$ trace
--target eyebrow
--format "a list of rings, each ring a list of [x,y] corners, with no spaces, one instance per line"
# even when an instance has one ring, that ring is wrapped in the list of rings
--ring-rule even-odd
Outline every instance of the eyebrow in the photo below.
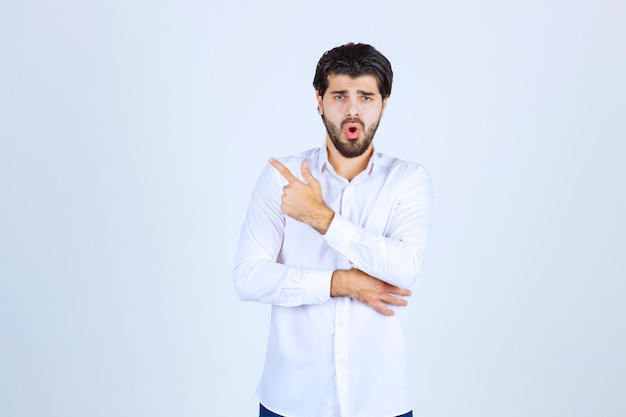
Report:
[[[357,93],[360,95],[369,96],[373,96],[376,94],[373,92],[361,90],[357,90]],[[346,90],[335,90],[330,92],[332,93],[330,94],[336,94],[345,95],[349,92]]]

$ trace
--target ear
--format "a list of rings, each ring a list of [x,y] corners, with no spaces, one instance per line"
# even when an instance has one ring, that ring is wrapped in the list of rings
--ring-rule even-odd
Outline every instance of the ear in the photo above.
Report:
[[[323,114],[323,105],[322,103],[323,99],[318,90],[315,91],[317,104],[318,113],[322,116]]]
[[[385,97],[382,102],[381,117],[383,116],[387,103],[389,96]]]

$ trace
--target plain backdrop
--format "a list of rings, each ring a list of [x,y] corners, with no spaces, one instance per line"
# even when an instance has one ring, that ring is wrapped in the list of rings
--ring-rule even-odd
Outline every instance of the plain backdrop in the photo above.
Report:
[[[392,94],[375,141],[377,150],[423,164],[432,174],[435,193],[433,236],[425,266],[410,301],[416,416],[620,417],[626,415],[626,163],[626,2],[617,0],[594,0],[315,2],[273,1],[86,1],[0,0],[0,415],[13,417],[206,416],[254,416],[258,409],[253,393],[262,369],[270,306],[238,301],[231,284],[231,271],[238,235],[253,186],[268,157],[289,155],[323,144],[324,136],[311,85],[316,63],[324,51],[349,41],[371,43],[391,60],[396,74]]]

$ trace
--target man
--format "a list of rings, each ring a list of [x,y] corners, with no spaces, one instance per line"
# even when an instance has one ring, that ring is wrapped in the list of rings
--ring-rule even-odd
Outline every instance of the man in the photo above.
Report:
[[[233,274],[236,291],[241,299],[272,304],[271,325],[265,365],[258,391],[262,416],[313,417],[391,417],[412,415],[410,372],[408,364],[406,299],[420,269],[429,238],[432,200],[429,175],[421,166],[374,152],[373,138],[390,96],[393,74],[389,61],[371,45],[349,43],[326,52],[318,63],[314,80],[318,109],[327,131],[324,146],[279,161],[272,158],[258,180],[241,232]]]

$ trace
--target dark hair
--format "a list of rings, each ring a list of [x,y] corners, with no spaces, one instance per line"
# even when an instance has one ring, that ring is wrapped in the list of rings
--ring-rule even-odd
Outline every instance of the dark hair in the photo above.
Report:
[[[317,65],[313,83],[314,87],[322,97],[328,87],[328,75],[347,75],[351,77],[358,77],[364,75],[372,75],[376,77],[379,90],[383,98],[389,97],[391,91],[393,76],[392,68],[389,60],[373,47],[370,45],[359,43],[348,43],[344,45],[336,47],[324,53]]]

